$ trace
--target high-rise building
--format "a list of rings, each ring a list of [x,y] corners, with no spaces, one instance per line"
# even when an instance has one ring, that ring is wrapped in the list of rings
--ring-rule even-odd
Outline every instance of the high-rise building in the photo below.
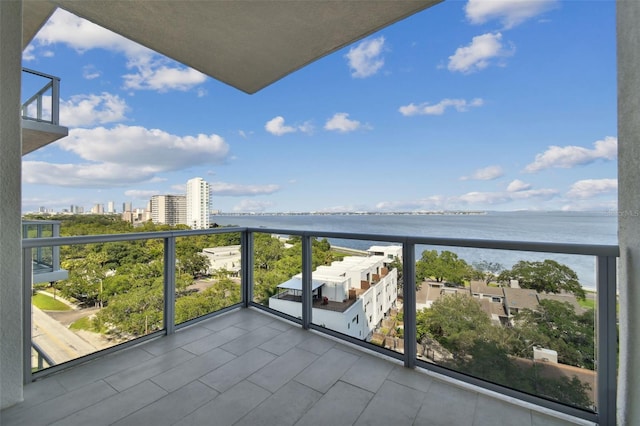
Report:
[[[187,224],[187,199],[185,195],[153,195],[150,201],[151,218],[153,223],[170,225]]]
[[[132,212],[132,203],[130,202],[124,202],[123,205],[123,212]]]
[[[111,214],[115,213],[115,206],[113,201],[108,201],[107,206],[107,213]]]
[[[186,202],[187,224],[193,229],[205,229],[209,228],[210,222],[210,185],[200,177],[188,180],[186,187]]]
[[[93,214],[104,214],[104,207],[103,205],[98,203],[99,204],[96,204],[92,207],[91,212]]]

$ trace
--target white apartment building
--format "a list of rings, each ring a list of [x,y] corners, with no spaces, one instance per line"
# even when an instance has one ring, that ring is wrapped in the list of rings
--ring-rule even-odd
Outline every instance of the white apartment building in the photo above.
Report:
[[[241,245],[232,245],[230,246],[226,246],[207,248],[203,249],[202,254],[206,256],[209,262],[209,265],[207,273],[211,274],[216,271],[221,270],[227,271],[236,276],[239,274],[241,267]]]
[[[187,220],[186,224],[193,229],[207,229],[210,225],[210,185],[201,178],[197,177],[189,180],[186,186],[186,208]]]
[[[350,336],[368,341],[374,330],[396,304],[397,296],[397,270],[387,267],[391,261],[380,254],[366,257],[349,256],[328,266],[320,266],[312,273],[312,288],[313,296],[312,317],[314,323]],[[302,274],[298,274],[288,281],[278,285],[279,292],[269,299],[269,307],[295,317],[301,317],[302,307]]]
[[[151,199],[151,219],[153,223],[170,225],[174,226],[180,224],[187,224],[187,199],[185,195],[154,195]]]

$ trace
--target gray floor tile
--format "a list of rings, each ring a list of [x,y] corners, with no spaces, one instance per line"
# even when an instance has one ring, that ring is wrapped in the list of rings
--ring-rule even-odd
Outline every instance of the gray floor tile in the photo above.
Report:
[[[121,391],[144,381],[176,366],[196,356],[179,348],[170,352],[151,359],[136,366],[122,371],[106,378],[104,380],[119,391]]]
[[[319,355],[322,355],[337,344],[331,340],[313,333],[310,333],[310,337],[298,344],[297,347]]]
[[[322,397],[322,394],[295,381],[291,381],[282,387],[275,393],[264,401],[257,407],[239,421],[233,426],[286,426],[295,424],[307,411],[311,407]]]
[[[297,345],[303,342],[310,337],[310,333],[308,331],[298,328],[294,328],[282,333],[260,345],[259,348],[268,351],[277,355],[282,355]]]
[[[34,426],[47,425],[92,405],[104,399],[118,394],[113,388],[103,381],[98,381],[71,392],[65,393],[55,398],[49,400],[34,407],[24,409],[6,410],[2,412],[2,426],[25,425]]]
[[[395,383],[390,381],[386,381],[357,420],[356,425],[389,425],[393,424],[402,425],[407,425],[412,424],[425,399],[426,393],[404,386]]]
[[[173,391],[205,375],[228,362],[236,358],[236,356],[230,353],[220,349],[215,349],[202,355],[192,359],[153,377],[151,380],[169,392]]]
[[[532,422],[530,410],[520,407],[482,395],[478,395],[477,405],[474,416],[474,426],[508,426],[512,425],[531,426]]]
[[[253,349],[245,354],[236,358],[204,376],[200,378],[200,381],[220,392],[224,392],[249,376],[275,359],[275,355],[259,349]]]
[[[406,368],[402,366],[395,366],[389,374],[388,373],[387,379],[403,385],[408,386],[421,391],[428,392],[434,380],[430,377],[417,369],[414,370]]]
[[[191,425],[196,426],[209,425],[222,426],[231,425],[247,414],[254,408],[271,395],[269,392],[247,381],[242,381],[181,420],[176,425],[184,426]]]
[[[67,389],[60,384],[56,377],[50,377],[45,380],[41,380],[27,384],[24,388],[23,393],[24,401],[2,412],[6,412],[24,410],[59,396],[67,392]],[[2,423],[0,420],[0,426]]]
[[[156,426],[171,425],[180,420],[203,405],[215,398],[219,393],[198,381],[195,381],[163,397],[130,415],[115,423],[114,426],[132,426],[151,425]]]
[[[230,342],[243,335],[248,333],[248,331],[234,326],[230,326],[226,328],[197,340],[183,346],[182,348],[197,355],[201,355],[211,350]]]
[[[294,348],[276,359],[247,378],[248,380],[272,392],[276,392],[279,388],[292,379],[318,358],[318,356],[309,352],[296,348]]]
[[[243,309],[239,308],[239,309],[202,321],[199,325],[200,325],[214,331],[219,331],[229,326],[232,326],[239,322],[242,322],[250,316],[254,315],[254,313],[247,309]]]
[[[579,423],[573,422],[556,417],[551,416],[533,411],[531,412],[532,418],[532,426],[569,426],[574,425]],[[584,424],[588,422],[584,422],[579,424]]]
[[[448,426],[452,425],[461,426],[472,426],[476,407],[477,397],[477,393],[459,388],[439,381],[434,381],[426,395],[425,400],[417,416],[414,424],[419,425],[440,426]]]
[[[220,348],[237,355],[241,355],[252,349],[257,347],[281,334],[281,331],[265,326],[264,326],[247,333],[224,345]]]
[[[291,322],[288,321],[278,317],[274,317],[272,322],[268,323],[269,327],[276,329],[283,332],[288,331],[291,329],[301,329],[301,327],[295,323]]]
[[[300,420],[295,424],[298,426],[315,425],[322,426],[330,425],[334,426],[351,425],[355,422],[372,398],[372,393],[343,382],[337,382],[314,406],[310,408]]]
[[[361,355],[359,360],[354,363],[348,371],[339,379],[351,384],[372,392],[377,392],[382,385],[394,366],[391,362],[373,356]]]
[[[264,326],[268,326],[275,320],[269,316],[263,315],[258,313],[254,313],[254,315],[248,316],[242,320],[236,323],[235,326],[251,331],[255,330]]]
[[[184,345],[214,333],[210,329],[200,326],[192,326],[178,331],[173,334],[155,340],[148,344],[144,345],[143,349],[156,356],[167,353]]]
[[[129,368],[138,366],[153,358],[153,355],[146,351],[136,347],[127,349],[123,351],[93,360],[87,363],[65,371],[57,375],[58,380],[66,389],[71,390],[76,389],[85,385],[118,373]]]
[[[320,392],[324,393],[336,383],[340,378],[355,362],[359,360],[357,356],[334,349],[330,349],[329,351],[322,355],[314,362],[297,376],[296,375],[295,380]]]
[[[145,381],[124,391],[105,399],[94,405],[88,407],[52,424],[54,426],[84,426],[88,425],[95,426],[109,425],[114,422],[165,396],[168,393],[150,381]]]

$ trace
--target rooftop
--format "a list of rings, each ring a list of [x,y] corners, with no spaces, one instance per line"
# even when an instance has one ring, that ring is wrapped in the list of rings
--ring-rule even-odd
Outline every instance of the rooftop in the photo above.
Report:
[[[57,424],[72,425],[210,424],[214,418],[216,425],[399,424],[493,425],[497,424],[538,425],[591,424],[469,385],[432,373],[408,369],[398,362],[333,339],[256,310],[242,308],[183,329],[170,336],[154,339],[26,385],[24,402],[2,411],[0,419],[4,426]]]

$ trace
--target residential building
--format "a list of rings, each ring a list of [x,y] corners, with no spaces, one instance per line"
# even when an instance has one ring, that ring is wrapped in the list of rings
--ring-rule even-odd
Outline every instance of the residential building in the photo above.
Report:
[[[207,229],[210,225],[210,185],[201,178],[197,177],[189,180],[186,186],[186,211],[187,219],[186,224],[193,229]]]
[[[115,205],[113,201],[108,201],[107,206],[107,213],[110,214],[114,214],[115,212]]]
[[[232,245],[230,246],[226,246],[207,248],[203,249],[202,254],[207,257],[209,264],[207,273],[212,274],[217,271],[228,271],[230,275],[237,276],[239,275],[241,268],[241,245]]]
[[[104,206],[101,204],[94,204],[94,205],[91,210],[91,213],[94,214],[104,214]]]
[[[187,203],[185,195],[153,195],[150,202],[151,220],[157,224],[164,224],[173,226],[181,224],[187,224]]]
[[[397,268],[389,269],[390,260],[386,256],[372,255],[367,257],[348,256],[327,266],[319,266],[312,274],[313,308],[312,307],[314,323],[358,339],[369,340],[374,330],[396,305],[397,295]],[[301,317],[301,309],[302,273],[277,286],[280,291],[269,299],[269,307],[292,316]]]

